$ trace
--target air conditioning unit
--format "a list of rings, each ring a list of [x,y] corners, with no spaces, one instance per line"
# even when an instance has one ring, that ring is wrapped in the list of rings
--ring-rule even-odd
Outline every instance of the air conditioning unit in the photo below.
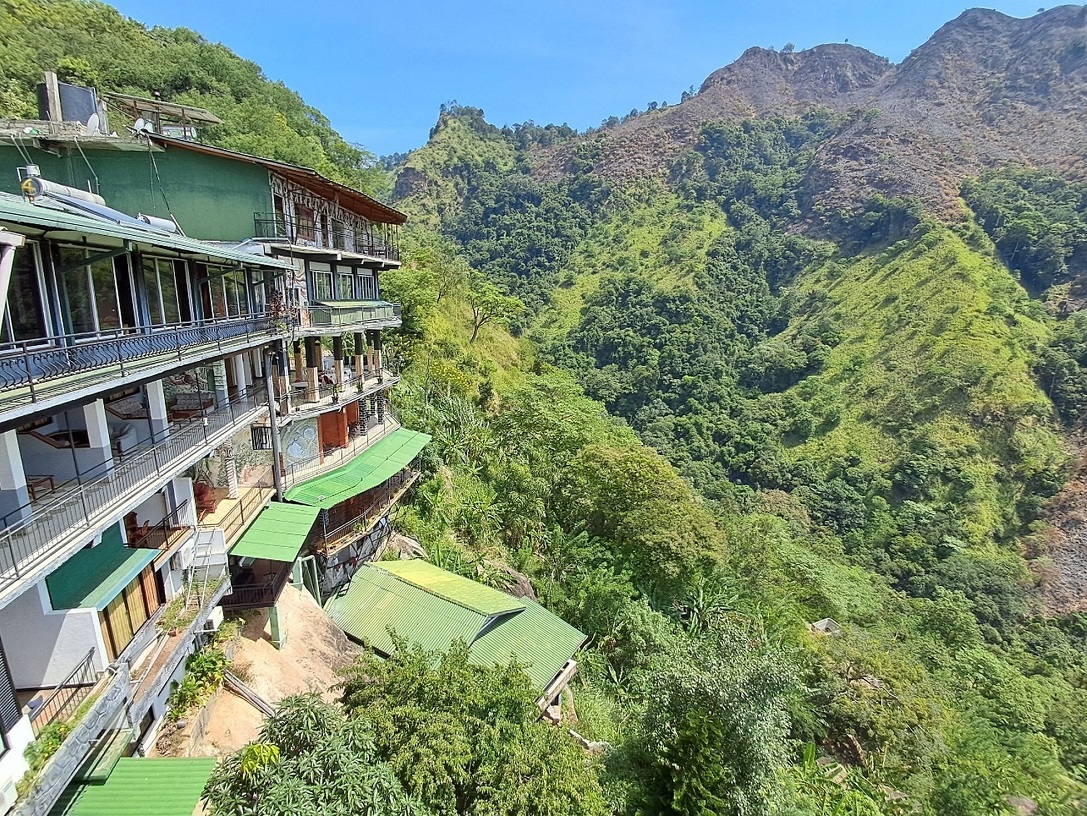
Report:
[[[224,620],[224,612],[221,606],[215,606],[212,610],[204,625],[204,631],[209,632],[217,632]]]
[[[15,781],[14,779],[7,779],[0,787],[0,816],[6,814],[14,807],[17,796]]]
[[[171,557],[170,564],[171,569],[176,571],[185,570],[191,567],[194,560],[195,548],[192,544],[188,544],[180,549]]]

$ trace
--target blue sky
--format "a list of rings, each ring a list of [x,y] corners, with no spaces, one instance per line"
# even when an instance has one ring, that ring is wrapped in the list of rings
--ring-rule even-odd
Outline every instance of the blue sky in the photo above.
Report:
[[[934,0],[746,0],[553,0],[549,2],[406,0],[376,3],[365,0],[189,0],[167,3],[158,0],[114,0],[113,6],[147,25],[186,26],[260,64],[270,78],[282,81],[320,109],[346,138],[380,155],[410,150],[424,143],[442,102],[452,101],[483,108],[489,121],[499,125],[532,120],[538,124],[565,123],[581,130],[654,101],[678,102],[682,92],[753,45],[779,48],[792,41],[798,49],[846,40],[899,62],[941,25],[974,4]],[[1027,16],[1039,9],[1039,1],[1009,0],[992,6],[1012,16]]]

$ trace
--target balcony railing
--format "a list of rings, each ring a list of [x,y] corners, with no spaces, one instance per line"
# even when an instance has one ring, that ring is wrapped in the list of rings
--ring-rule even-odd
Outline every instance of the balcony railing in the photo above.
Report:
[[[349,521],[334,528],[325,530],[315,535],[316,542],[327,556],[335,553],[368,534],[381,518],[389,512],[419,477],[419,472],[406,468],[386,481],[379,496],[362,511]]]
[[[232,591],[223,597],[221,604],[222,608],[236,610],[269,607],[273,606],[289,579],[292,571],[292,564],[283,563],[277,572],[256,583],[237,583],[236,579],[232,579]]]
[[[346,464],[363,451],[387,434],[402,427],[388,409],[381,421],[374,417],[368,418],[365,423],[350,426],[347,446],[326,448],[320,455],[306,461],[289,464],[283,472],[285,487],[290,487]]]
[[[371,257],[399,260],[399,248],[386,240],[384,236],[354,230],[348,227],[332,225],[327,231],[323,230],[311,219],[302,219],[280,214],[255,212],[254,217],[255,238],[278,239],[295,245],[346,251]]]
[[[39,735],[44,727],[58,720],[63,721],[70,719],[82,703],[90,694],[98,678],[93,665],[94,651],[93,647],[61,683],[55,687],[42,704],[31,711],[30,718],[34,735]]]
[[[195,530],[195,525],[184,523],[183,518],[189,514],[188,502],[182,502],[180,506],[156,524],[143,526],[129,533],[132,537],[128,546],[137,549],[154,549],[164,552],[168,552],[178,546]]]
[[[288,400],[288,406],[292,414],[303,414],[311,412],[317,412],[326,407],[356,400],[395,386],[400,380],[399,376],[383,368],[380,375],[365,370],[362,377],[345,377],[342,386],[336,383],[319,385],[316,390],[310,389],[306,383],[292,383],[292,391]]]
[[[10,526],[0,531],[0,598],[11,587],[43,567],[78,535],[93,533],[99,523],[116,515],[121,498],[142,487],[168,480],[207,453],[207,448],[220,444],[238,427],[254,421],[267,406],[257,398],[255,389],[179,426],[173,426],[166,435],[130,452],[106,474],[71,485],[52,500],[27,506],[17,513],[6,516]]]
[[[0,345],[0,410],[43,401],[63,393],[107,383],[157,367],[169,361],[187,361],[206,351],[210,355],[245,348],[276,331],[276,322],[271,315],[262,314],[245,317],[176,324],[151,329],[127,330],[107,335],[101,333],[65,335]]]
[[[269,500],[272,491],[259,486],[250,488],[244,488],[242,493],[237,500],[229,500],[235,502],[226,514],[211,523],[199,522],[197,526],[203,530],[221,529],[228,548],[240,534],[260,513]]]
[[[310,326],[326,328],[349,329],[353,326],[361,328],[369,324],[387,325],[390,321],[399,323],[401,319],[401,304],[378,301],[361,305],[355,301],[349,301],[350,305],[337,306],[335,301],[329,301],[328,304],[312,305],[303,309],[302,327]]]

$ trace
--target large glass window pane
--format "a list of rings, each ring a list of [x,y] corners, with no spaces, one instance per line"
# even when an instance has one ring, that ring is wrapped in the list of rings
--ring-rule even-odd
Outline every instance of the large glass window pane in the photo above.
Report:
[[[354,275],[340,272],[339,276],[338,299],[343,300],[355,300],[354,283]]]
[[[164,323],[179,323],[179,314],[177,290],[173,266],[171,261],[157,261],[159,276],[159,285],[162,302]]]
[[[163,317],[156,259],[146,257],[143,261],[143,277],[151,325],[159,325],[163,323]]]
[[[46,326],[40,280],[38,275],[35,249],[33,245],[27,244],[15,250],[11,280],[9,287],[7,303],[8,313],[5,322],[5,339],[20,341],[36,339],[46,336]]]
[[[332,299],[332,277],[331,272],[313,271],[315,300],[323,302]]]
[[[209,282],[214,316],[222,318],[228,316],[228,312],[225,284],[222,268],[208,266]]]
[[[98,325],[100,330],[121,328],[121,319],[116,287],[116,278],[112,259],[107,259],[94,262],[90,267],[97,310]]]
[[[85,253],[80,249],[61,248],[60,253],[61,272],[59,281],[62,288],[62,302],[66,308],[67,328],[71,333],[85,333],[95,331],[94,307],[90,283],[89,270],[82,263],[85,259]]]
[[[266,288],[262,282],[262,273],[258,272],[248,272],[251,287],[253,310],[257,314],[267,312],[267,297]]]

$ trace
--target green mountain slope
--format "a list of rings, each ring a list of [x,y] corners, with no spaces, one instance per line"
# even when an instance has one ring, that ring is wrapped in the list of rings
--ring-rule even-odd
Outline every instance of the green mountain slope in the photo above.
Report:
[[[310,167],[335,179],[375,193],[383,192],[384,175],[375,168],[373,155],[341,138],[323,115],[282,83],[268,80],[257,65],[187,29],[148,28],[96,0],[3,0],[0,4],[0,117],[37,117],[34,89],[45,70],[56,70],[61,79],[110,91],[149,97],[156,93],[164,100],[210,109],[224,124],[202,130],[201,138],[215,145]],[[129,123],[117,114],[110,121],[115,130]]]

